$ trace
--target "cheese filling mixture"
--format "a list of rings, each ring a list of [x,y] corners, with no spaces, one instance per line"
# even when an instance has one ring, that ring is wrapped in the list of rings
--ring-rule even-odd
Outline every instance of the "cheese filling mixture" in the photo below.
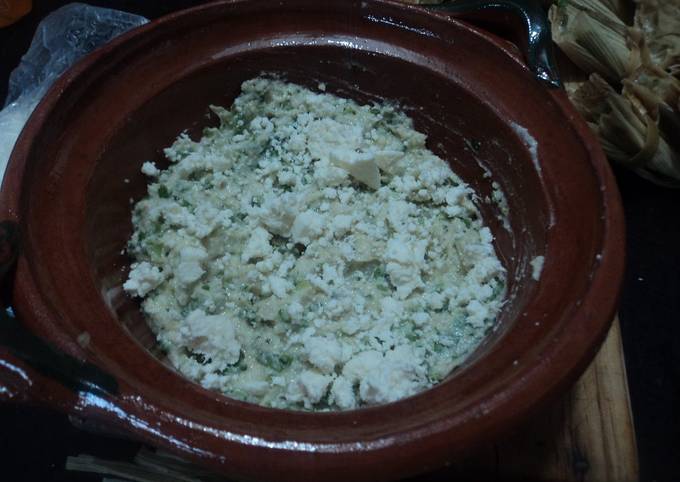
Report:
[[[474,192],[451,171],[447,163],[425,148],[426,136],[414,130],[412,120],[389,104],[364,105],[319,91],[268,78],[248,80],[231,108],[210,107],[220,120],[219,127],[206,129],[198,143],[183,134],[164,152],[172,164],[163,172],[148,161],[141,170],[151,178],[147,196],[134,206],[133,231],[128,250],[135,260],[124,290],[143,299],[143,312],[172,364],[187,377],[231,397],[271,407],[313,410],[349,409],[394,401],[432,387],[471,354],[493,325],[505,298],[505,273],[492,245],[492,236],[472,201]]]

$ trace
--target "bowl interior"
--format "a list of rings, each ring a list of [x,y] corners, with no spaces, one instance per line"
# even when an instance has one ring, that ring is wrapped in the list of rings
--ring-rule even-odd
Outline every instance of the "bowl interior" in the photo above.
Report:
[[[167,167],[162,149],[169,146],[181,131],[187,130],[194,139],[200,139],[202,128],[216,122],[207,109],[210,104],[228,106],[239,93],[242,81],[267,73],[316,89],[320,82],[326,83],[326,91],[364,103],[388,101],[396,102],[414,118],[417,130],[428,134],[428,147],[449,163],[477,192],[477,204],[495,236],[497,249],[508,271],[510,296],[499,322],[500,327],[484,346],[489,346],[500,336],[526,303],[535,286],[527,260],[543,252],[549,215],[538,177],[527,148],[508,124],[488,105],[455,81],[400,58],[336,46],[298,46],[262,49],[229,57],[182,77],[130,114],[114,134],[101,153],[87,189],[84,237],[95,283],[117,318],[145,348],[153,350],[155,338],[147,326],[138,304],[122,291],[130,260],[123,251],[131,234],[131,199],[136,201],[145,195],[148,179],[140,171],[141,164],[148,159]],[[495,202],[489,202],[493,182],[498,182],[506,193],[510,210],[509,224],[501,222],[503,215]],[[418,82],[403,82],[404,77]]]

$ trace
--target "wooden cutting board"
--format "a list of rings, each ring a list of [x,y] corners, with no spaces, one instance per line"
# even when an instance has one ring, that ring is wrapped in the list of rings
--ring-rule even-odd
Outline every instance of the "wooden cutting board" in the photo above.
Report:
[[[634,429],[626,377],[619,323],[616,319],[597,357],[570,392],[561,400],[503,439],[468,458],[448,468],[409,480],[413,482],[475,481],[608,482],[633,482],[638,480],[638,463]],[[66,466],[69,470],[93,472],[122,479],[103,478],[107,481],[126,479],[141,482],[174,482],[222,480],[169,454],[143,448],[132,462],[108,461],[85,455],[68,458]]]
[[[616,318],[606,340],[596,358],[571,391],[560,401],[502,440],[452,468],[424,480],[444,480],[445,473],[467,476],[462,480],[502,480],[580,482],[630,482],[638,480],[638,462],[634,428],[626,376],[619,322]]]

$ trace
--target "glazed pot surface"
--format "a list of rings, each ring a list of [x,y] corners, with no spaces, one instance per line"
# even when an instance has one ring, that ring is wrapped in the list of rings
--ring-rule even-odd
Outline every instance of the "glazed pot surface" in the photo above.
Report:
[[[237,477],[298,480],[301,473],[330,480],[399,478],[436,467],[508,429],[543,401],[566,389],[591,359],[604,336],[615,309],[623,268],[623,225],[618,193],[601,151],[560,90],[546,90],[502,43],[454,20],[390,2],[363,2],[350,0],[273,2],[257,0],[211,4],[170,16],[133,31],[77,64],[52,88],[27,125],[12,156],[1,194],[4,215],[20,224],[23,236],[13,304],[21,320],[35,333],[67,353],[95,364],[118,380],[118,394],[74,393],[48,380],[29,389],[29,395],[85,417],[91,417]],[[238,94],[241,83],[264,72],[313,88],[323,81],[328,92],[362,102],[397,102],[428,137],[428,147],[443,159],[485,199],[497,184],[508,199],[507,228],[496,205],[480,201],[479,206],[496,239],[496,248],[509,274],[509,297],[496,329],[465,364],[434,388],[393,404],[344,412],[308,413],[269,409],[227,398],[188,381],[163,362],[137,302],[121,290],[131,261],[124,251],[131,232],[131,205],[146,194],[146,181],[139,168],[145,160],[167,165],[162,152],[184,129],[197,140],[202,128],[216,121],[207,115],[209,104],[228,106]],[[537,256],[546,257],[540,280],[532,279],[530,261]]]

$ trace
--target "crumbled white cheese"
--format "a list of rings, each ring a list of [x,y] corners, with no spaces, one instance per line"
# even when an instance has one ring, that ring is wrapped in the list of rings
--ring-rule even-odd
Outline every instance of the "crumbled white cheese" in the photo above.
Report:
[[[257,258],[264,258],[272,253],[272,248],[269,242],[271,235],[264,229],[260,227],[256,227],[253,231],[242,252],[241,259],[243,262],[247,262]]]
[[[163,275],[158,267],[151,265],[149,262],[143,261],[132,265],[128,279],[123,286],[125,290],[135,295],[135,296],[144,297],[161,283],[163,279]]]
[[[237,362],[240,356],[241,345],[236,338],[235,327],[234,322],[223,315],[207,315],[203,310],[195,310],[188,315],[185,321],[188,329],[187,343],[196,351],[213,356],[217,356],[227,364],[233,364]]]
[[[153,162],[148,161],[143,163],[141,171],[146,175],[151,177],[155,177],[159,175],[161,171],[157,168]]]
[[[331,373],[340,362],[343,361],[343,352],[342,345],[335,339],[331,337],[311,337],[304,341],[304,349],[306,350],[309,362],[317,368],[323,373]]]
[[[325,220],[323,216],[311,210],[307,210],[297,215],[293,224],[291,231],[291,236],[294,241],[305,244],[309,244],[314,239],[318,238],[324,231]]]
[[[183,133],[165,153],[171,164],[165,171],[146,161],[141,169],[149,178],[148,196],[135,205],[133,215],[134,232],[127,251],[135,259],[124,287],[129,294],[143,298],[142,307],[171,363],[182,373],[209,388],[243,400],[273,407],[314,410],[347,409],[394,401],[433,386],[473,351],[493,325],[505,293],[505,272],[496,255],[491,234],[473,202],[474,192],[425,146],[426,137],[414,130],[412,120],[391,105],[364,105],[276,80],[261,78],[246,81],[231,108],[210,107],[221,121],[195,142]]]
[[[297,212],[296,205],[297,199],[289,193],[285,193],[280,196],[268,196],[262,208],[260,219],[265,229],[274,234],[284,236],[289,236],[292,225],[296,218]]]
[[[198,280],[205,272],[201,266],[197,261],[183,261],[178,264],[176,271],[176,276],[180,283],[185,285],[190,284]]]
[[[329,401],[341,409],[345,410],[355,408],[358,402],[355,397],[352,383],[348,379],[343,376],[338,376],[333,382],[330,394],[330,399]]]
[[[322,399],[328,387],[332,380],[332,376],[325,376],[310,370],[306,370],[299,375],[296,379],[292,381],[285,396],[287,400],[294,403],[298,403],[302,402],[306,408],[311,408]]]
[[[343,371],[343,375],[352,382],[359,382],[359,394],[361,399],[370,404],[377,404],[390,402],[414,394],[427,383],[422,377],[425,371],[420,360],[409,346],[403,345],[382,354],[377,351],[367,351],[359,354],[347,362]]]

